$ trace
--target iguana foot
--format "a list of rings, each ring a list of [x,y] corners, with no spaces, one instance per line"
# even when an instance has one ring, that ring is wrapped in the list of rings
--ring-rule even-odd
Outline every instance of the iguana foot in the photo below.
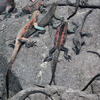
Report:
[[[80,49],[73,47],[72,49],[75,53],[77,55],[80,53]]]
[[[49,56],[46,57],[43,62],[47,62],[46,61],[48,62],[52,60],[53,55],[51,55],[55,52],[56,48],[54,46],[53,48],[49,50]]]
[[[25,45],[28,49],[29,48],[35,46],[36,46],[36,41],[31,41],[33,42],[26,42]]]
[[[15,45],[15,40],[13,41],[9,44],[7,45],[10,47],[14,49]]]
[[[46,61],[48,62],[52,60],[52,56],[47,56],[44,60],[43,62],[47,62]]]
[[[13,44],[8,44],[8,46],[14,49],[15,45]]]
[[[71,60],[71,56],[69,55],[68,54],[68,48],[66,48],[62,46],[61,49],[63,52],[64,50],[64,58],[69,61]]]
[[[74,45],[75,46],[71,49],[76,53],[77,56],[79,54],[82,46],[85,45],[85,41],[81,41],[81,43],[78,41],[73,41]]]
[[[85,36],[89,38],[90,37],[92,37],[92,34],[87,32],[81,32],[81,37],[84,37]]]
[[[17,8],[13,8],[15,9],[11,12],[13,13],[17,13],[18,9],[17,11]]]
[[[43,34],[47,31],[46,30],[42,30],[41,32],[39,29],[38,34]]]
[[[69,55],[65,56],[67,55],[63,56],[66,57],[64,58],[70,62],[71,60],[71,56]]]
[[[3,19],[4,20],[11,17],[11,13],[7,13],[7,15],[6,13]]]
[[[15,17],[16,18],[22,17],[26,14],[24,12],[20,12],[16,14]]]

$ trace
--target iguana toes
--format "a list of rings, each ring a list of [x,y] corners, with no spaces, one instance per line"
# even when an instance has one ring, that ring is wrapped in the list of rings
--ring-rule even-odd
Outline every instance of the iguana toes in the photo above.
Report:
[[[65,39],[66,41],[67,29],[68,27],[67,22],[63,21],[65,22],[62,22],[60,26],[58,27],[56,35],[54,42],[54,46],[49,52],[49,56],[48,56],[44,59],[44,63],[46,61],[51,61],[52,59],[51,65],[52,71],[52,75],[51,80],[49,84],[50,86],[52,83],[53,81],[55,85],[56,84],[55,81],[55,73],[58,60],[58,59],[60,52],[60,51],[64,51],[64,55],[65,59],[69,61],[70,59],[71,61],[71,58],[68,54],[68,49],[64,47]]]
[[[6,83],[7,87],[7,92],[9,97],[9,74],[11,70],[13,64],[15,60],[19,50],[24,42],[25,44],[26,42],[26,46],[30,47],[34,45],[34,42],[29,42],[29,40],[28,39],[24,37],[25,33],[26,35],[29,30],[31,26],[32,28],[32,24],[33,25],[35,29],[42,30],[46,30],[42,27],[38,26],[36,20],[37,22],[37,18],[39,14],[39,12],[37,9],[32,15],[32,16],[24,25],[20,30],[18,33],[15,44],[15,47],[11,57],[10,61],[8,65],[8,69],[6,77],[6,81],[7,85]]]
[[[88,33],[82,33],[82,31],[85,21],[87,17],[92,11],[93,10],[89,10],[84,17],[81,24],[79,25],[78,25],[74,23],[72,23],[76,26],[74,30],[75,35],[74,36],[73,41],[74,47],[72,48],[75,53],[78,54],[79,54],[79,53],[81,49],[82,45],[84,45],[84,43],[86,42],[82,41],[82,36],[88,36],[88,37],[92,35]]]

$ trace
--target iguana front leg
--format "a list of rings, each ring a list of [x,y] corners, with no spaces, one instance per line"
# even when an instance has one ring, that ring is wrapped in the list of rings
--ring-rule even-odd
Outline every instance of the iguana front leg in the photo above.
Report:
[[[92,37],[92,34],[87,32],[81,32],[80,35],[81,33],[81,37],[85,37],[84,36],[88,37]]]
[[[17,40],[21,42],[21,43],[25,43],[29,41],[29,40],[30,39],[26,38],[23,37]],[[13,48],[15,47],[15,39],[13,42],[8,45]]]
[[[42,31],[46,30],[44,29],[46,28],[44,28],[40,26],[39,27],[37,22],[36,22],[34,23],[33,24],[35,29]]]

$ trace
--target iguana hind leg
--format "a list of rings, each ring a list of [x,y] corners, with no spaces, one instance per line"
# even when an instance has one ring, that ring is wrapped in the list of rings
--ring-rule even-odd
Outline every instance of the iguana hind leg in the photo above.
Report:
[[[81,32],[80,35],[81,33],[81,37],[85,37],[84,36],[88,37],[92,37],[92,34],[87,32]]]
[[[15,18],[23,17],[25,14],[24,12],[19,12],[19,13],[15,15]]]
[[[11,13],[6,13],[3,19],[3,20],[7,18],[10,18],[11,17]]]
[[[37,45],[35,43],[37,42],[35,41],[31,41],[33,42],[26,42],[25,45],[28,49],[29,48]]]
[[[76,54],[77,56],[80,52],[81,48],[85,43],[86,42],[81,40],[81,42],[75,39],[73,39],[73,41],[74,47],[72,48],[73,50]]]
[[[14,40],[9,44],[7,45],[14,49],[15,45],[15,40]]]
[[[49,56],[47,56],[44,60],[44,62],[48,61],[48,62],[52,60],[52,54],[55,52],[56,48],[54,46],[53,48],[49,50]]]
[[[64,51],[64,58],[69,61],[71,60],[71,56],[69,55],[68,54],[68,49],[64,47],[61,47],[61,50]]]
[[[21,43],[25,43],[25,45],[28,49],[29,48],[37,45],[34,44],[37,43],[33,41],[31,42],[28,38],[24,38],[24,37],[20,39],[18,39]]]

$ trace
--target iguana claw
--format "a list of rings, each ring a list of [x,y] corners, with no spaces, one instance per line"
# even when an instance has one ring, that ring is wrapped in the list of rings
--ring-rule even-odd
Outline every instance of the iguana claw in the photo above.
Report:
[[[66,58],[64,59],[68,60],[69,63],[71,59],[71,57],[72,56],[68,55],[64,57]]]
[[[35,41],[31,41],[33,42],[26,42],[25,45],[28,49],[29,48],[37,45],[35,43],[37,42]]]

